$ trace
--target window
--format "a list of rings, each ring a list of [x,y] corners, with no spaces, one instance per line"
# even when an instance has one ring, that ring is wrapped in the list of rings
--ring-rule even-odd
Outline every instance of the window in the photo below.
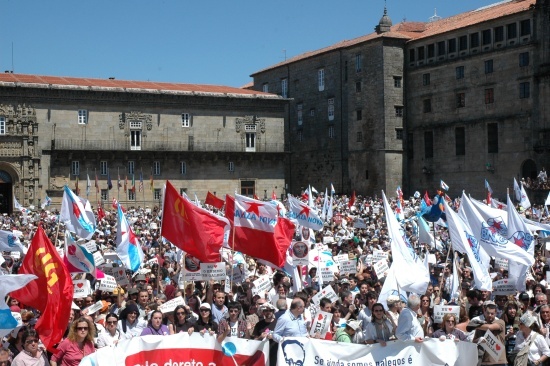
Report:
[[[358,121],[362,120],[362,110],[356,110],[356,120]]]
[[[161,198],[161,189],[155,188],[153,192],[153,199],[158,200],[162,199]]]
[[[130,133],[130,146],[131,150],[141,150],[141,130],[131,130]]]
[[[459,37],[459,51],[462,51],[467,50],[468,46],[468,41],[467,36],[463,36]]]
[[[101,189],[100,193],[101,197],[101,200],[104,201],[108,201],[109,197],[109,190],[107,189]]]
[[[262,91],[266,93],[270,92],[269,91],[269,83],[264,83],[262,86]]]
[[[313,117],[315,116],[315,108],[311,108],[309,114],[312,118]]]
[[[318,89],[319,91],[323,91],[325,88],[325,75],[324,69],[319,69],[318,72]]]
[[[492,43],[492,36],[491,29],[487,29],[482,31],[482,44],[484,45],[488,45]]]
[[[498,124],[496,123],[488,123],[487,126],[487,141],[488,153],[498,153]]]
[[[423,100],[423,112],[426,113],[430,113],[432,110],[431,103],[431,99],[427,99]]]
[[[88,115],[87,110],[83,109],[79,109],[81,110],[78,110],[78,124],[87,124],[87,117]]]
[[[465,155],[465,128],[463,127],[459,127],[455,128],[455,153],[457,156],[461,156]]]
[[[410,49],[409,52],[409,60],[410,62],[414,62],[415,60],[415,49]]]
[[[395,116],[398,117],[403,117],[403,107],[401,106],[395,106]]]
[[[425,86],[430,85],[430,74],[428,73],[422,75],[423,79],[423,85]]]
[[[395,129],[396,135],[396,139],[399,140],[403,140],[403,129],[401,128],[397,128]]]
[[[499,26],[494,28],[494,38],[495,42],[502,42],[504,39],[504,28],[503,26]]]
[[[357,92],[361,92],[362,85],[361,81],[356,81],[355,86],[355,91]]]
[[[459,79],[463,79],[464,77],[464,66],[459,66],[455,68],[456,77],[457,81]]]
[[[301,104],[297,104],[297,122],[299,126],[303,124],[303,105]]]
[[[161,165],[160,161],[153,161],[153,175],[157,176],[161,175]]]
[[[334,126],[329,126],[328,133],[328,135],[330,139],[334,139],[335,137],[335,130]]]
[[[470,47],[473,48],[478,47],[479,45],[479,33],[474,33],[470,35]]]
[[[234,172],[235,167],[234,166],[234,162],[229,162],[228,165],[228,169],[230,172]]]
[[[135,172],[135,162],[133,161],[128,161],[128,174],[134,174]]]
[[[190,127],[190,117],[189,113],[182,113],[181,118],[182,123],[182,127]]]
[[[425,49],[423,45],[422,47],[418,47],[417,49],[418,53],[418,60],[421,61],[425,59]]]
[[[79,161],[72,161],[71,164],[71,174],[74,176],[78,176],[79,174],[80,165],[79,167]]]
[[[136,195],[134,190],[128,189],[128,200],[135,201],[136,199]]]
[[[181,161],[180,164],[180,174],[182,175],[186,175],[187,167],[186,168],[186,163],[185,161]]]
[[[246,132],[255,132],[256,130],[256,124],[245,124],[244,128]]]
[[[448,51],[449,53],[453,53],[457,51],[456,50],[457,44],[456,39],[449,39],[448,42]]]
[[[488,74],[493,73],[493,60],[491,59],[492,60],[487,60],[484,62],[485,70],[485,74]]]
[[[445,46],[446,42],[445,41],[441,41],[437,43],[437,52],[438,56],[442,56],[445,55]]]
[[[6,122],[5,117],[0,117],[0,135],[5,135],[6,131]]]
[[[130,123],[129,125],[131,129],[141,129],[142,127],[142,122],[140,121],[130,121]]]
[[[105,176],[108,174],[108,162],[106,161],[100,161],[100,175]]]
[[[523,82],[519,84],[519,98],[522,99],[529,98],[530,96],[530,83],[528,82]]]
[[[297,138],[298,142],[303,142],[304,139],[303,132],[302,130],[298,130],[297,133]]]
[[[335,110],[334,103],[334,98],[329,98],[328,101],[328,119],[329,121],[333,121],[334,119]]]
[[[249,132],[245,134],[245,147],[246,145],[245,151],[249,152],[253,152],[255,151],[255,147],[256,133],[252,132]]]
[[[435,44],[431,44],[427,46],[427,54],[428,58],[433,58],[435,55]]]
[[[361,131],[359,131],[358,133],[357,131],[356,139],[357,137],[357,142],[362,142],[363,140],[363,136]]]
[[[402,77],[400,76],[394,76],[394,87],[397,88],[401,88],[402,86]]]
[[[530,19],[528,19],[520,22],[520,36],[526,36],[531,34],[531,24]]]
[[[519,54],[519,66],[521,67],[525,67],[529,65],[529,54],[528,52],[524,52]]]
[[[458,93],[457,96],[456,101],[457,99],[457,108],[461,108],[465,107],[465,93]]]
[[[512,23],[507,25],[507,37],[508,41],[510,39],[517,38],[517,25],[516,23]]]
[[[289,79],[285,78],[281,80],[281,95],[283,98],[287,98],[288,96],[288,80]]]
[[[490,104],[494,103],[494,89],[492,88],[487,88],[489,89],[485,89],[485,104]]]
[[[425,158],[433,158],[433,131],[425,131],[424,134],[424,142]]]
[[[355,69],[357,73],[361,72],[362,70],[362,55],[360,54],[356,54],[355,59]]]
[[[250,181],[246,180],[243,180],[239,183],[241,183],[241,187],[240,194],[244,196],[251,197],[255,196],[255,181],[251,180]]]

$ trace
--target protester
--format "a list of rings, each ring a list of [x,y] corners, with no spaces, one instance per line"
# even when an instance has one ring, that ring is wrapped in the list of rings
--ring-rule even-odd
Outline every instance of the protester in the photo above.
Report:
[[[481,325],[475,329],[475,333],[473,339],[473,343],[480,341],[484,342],[485,340],[484,336],[486,332],[490,330],[498,339],[503,344],[505,344],[505,324],[503,320],[496,318],[496,305],[492,303],[486,305],[483,314],[484,318]],[[493,360],[489,353],[485,351],[482,354],[482,360],[481,365],[495,365],[495,360]],[[496,364],[500,364],[505,365],[507,362],[506,357],[506,353],[503,351]]]
[[[93,323],[84,317],[80,317],[72,323],[70,329],[68,337],[58,345],[56,354],[53,355],[50,362],[51,366],[78,366],[83,357],[95,352],[94,341],[95,336]]]
[[[168,326],[170,334],[174,334],[182,332],[188,332],[189,328],[193,327],[198,319],[198,315],[192,312],[188,306],[182,305],[178,305],[174,310],[175,317],[174,322],[169,324]]]
[[[395,339],[395,326],[391,319],[386,317],[383,305],[380,303],[375,303],[372,307],[373,317],[372,315],[371,322],[367,325],[364,337],[365,339],[365,343],[369,344],[378,343],[383,346],[386,346],[386,342],[392,339]]]
[[[150,335],[158,335],[165,336],[170,334],[168,327],[162,323],[163,318],[163,314],[160,310],[156,310],[151,313],[151,317],[148,323],[147,327],[144,328],[141,333],[141,336]]]
[[[353,343],[352,340],[356,332],[361,331],[361,321],[353,320],[349,320],[346,324],[345,328],[340,328],[334,336],[334,341],[338,342],[349,343]]]
[[[229,318],[221,320],[218,326],[218,342],[221,343],[225,340],[226,337],[232,337],[249,339],[248,325],[246,321],[239,319],[242,309],[242,305],[238,302],[230,302],[227,307],[228,308]]]
[[[526,313],[520,319],[520,331],[517,335],[514,351],[518,354],[516,357],[519,357],[519,353],[521,351],[526,352],[528,356],[528,359],[532,364],[537,366],[542,364],[550,358],[550,349],[544,338],[540,333],[540,329],[537,323],[536,316]]]
[[[139,318],[139,311],[137,305],[134,303],[129,303],[126,307],[121,313],[120,318],[118,322],[117,328],[120,333],[121,339],[130,339],[137,336],[140,336],[143,330],[147,326],[147,322],[144,320]]]
[[[118,317],[115,313],[111,313],[106,316],[105,321],[105,331],[100,334],[97,339],[97,348],[108,347],[112,347],[117,345],[121,337],[120,332],[117,328],[118,322]]]
[[[309,334],[305,323],[302,317],[305,307],[304,302],[300,299],[294,299],[292,302],[289,310],[278,319],[273,334],[273,339],[278,343],[280,343],[284,337],[305,337]]]
[[[22,333],[22,340],[24,345],[24,349],[14,358],[12,362],[12,366],[46,366],[50,365],[46,353],[39,346],[40,340],[37,332],[33,329],[25,329]]]
[[[457,341],[466,341],[467,337],[463,332],[456,328],[457,320],[454,314],[450,313],[446,313],[443,317],[442,322],[443,328],[439,329],[432,334],[432,338],[438,338],[442,341],[449,339]]]
[[[211,335],[217,334],[218,329],[218,325],[213,319],[211,308],[210,304],[206,303],[202,303],[200,307],[199,312],[199,318],[193,326],[189,327],[188,331],[190,334],[194,331],[200,332],[200,333],[204,334],[207,332]]]

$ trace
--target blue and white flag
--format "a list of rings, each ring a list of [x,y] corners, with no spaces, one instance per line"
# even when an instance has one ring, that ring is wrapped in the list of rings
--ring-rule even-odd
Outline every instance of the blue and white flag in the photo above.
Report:
[[[442,180],[440,180],[440,185],[443,190],[447,191],[449,190],[449,186]]]
[[[66,229],[65,236],[65,255],[63,259],[66,266],[70,273],[91,273],[95,278],[96,274],[96,270],[95,261],[92,254],[85,248],[77,244],[70,232]]]
[[[60,220],[61,222],[65,223],[66,228],[72,232],[75,232],[80,238],[90,239],[93,235],[96,229],[96,223],[95,216],[91,208],[89,201],[78,196],[66,185],[64,187],[64,193],[61,207]]]
[[[530,201],[528,197],[524,188],[523,183],[520,187],[517,182],[515,178],[514,179],[514,190],[516,198],[519,202],[520,205],[525,209],[527,209],[531,207]]]
[[[325,193],[322,210],[321,211],[320,218],[323,220],[325,220],[328,212],[329,199],[328,194],[328,190],[326,187]]]
[[[6,296],[10,293],[26,286],[30,282],[38,277],[33,274],[22,274],[20,275],[12,274],[0,276],[0,281],[2,285],[0,288],[0,338],[2,338],[11,332],[15,328],[18,326],[18,322],[14,317],[8,305],[5,301]]]
[[[534,255],[535,240],[527,224],[523,220],[514,207],[510,199],[509,195],[507,195],[508,231],[507,236],[511,242],[531,255]],[[509,261],[509,278],[516,283],[516,289],[519,291],[526,291],[526,279],[529,269],[527,265],[516,263],[512,261]]]
[[[16,236],[13,232],[9,231],[0,230],[0,251],[4,251],[8,252],[19,251],[24,254],[28,253],[27,252],[27,248],[22,245],[18,236]]]
[[[493,191],[490,186],[488,181],[485,178],[485,187],[491,195],[493,192]]]
[[[117,236],[116,241],[117,247],[116,252],[118,256],[127,269],[134,271],[134,272],[138,270],[143,262],[144,256],[139,239],[132,230],[121,208],[120,204],[118,204],[117,211],[118,212],[117,219]]]
[[[301,202],[288,193],[289,210],[287,214],[288,218],[296,224],[305,227],[310,228],[317,231],[323,229],[323,222],[320,218],[315,209],[306,204]]]
[[[42,202],[41,203],[41,208],[43,209],[48,206],[50,206],[52,201],[51,198],[50,198],[46,195]]]
[[[335,194],[335,189],[332,183],[331,184],[331,196]]]

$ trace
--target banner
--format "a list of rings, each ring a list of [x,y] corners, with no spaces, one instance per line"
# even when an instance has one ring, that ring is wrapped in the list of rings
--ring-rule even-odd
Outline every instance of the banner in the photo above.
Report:
[[[278,347],[277,365],[317,365],[321,366],[332,365],[366,365],[379,366],[400,365],[415,366],[438,365],[471,366],[477,364],[477,346],[469,342],[455,342],[451,340],[441,341],[437,339],[426,339],[420,344],[413,341],[389,341],[384,348],[378,344],[366,347],[364,345],[349,343],[339,343],[302,337],[287,337]]]

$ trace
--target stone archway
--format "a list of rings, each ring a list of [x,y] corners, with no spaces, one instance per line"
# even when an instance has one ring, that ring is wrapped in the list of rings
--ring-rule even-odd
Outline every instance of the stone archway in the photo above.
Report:
[[[0,214],[12,214],[14,207],[14,202],[13,198],[18,193],[16,187],[19,181],[19,176],[17,172],[10,164],[6,163],[0,163]]]
[[[527,159],[522,163],[521,170],[521,178],[531,178],[531,180],[536,180],[538,175],[537,166],[535,162],[531,159]]]

